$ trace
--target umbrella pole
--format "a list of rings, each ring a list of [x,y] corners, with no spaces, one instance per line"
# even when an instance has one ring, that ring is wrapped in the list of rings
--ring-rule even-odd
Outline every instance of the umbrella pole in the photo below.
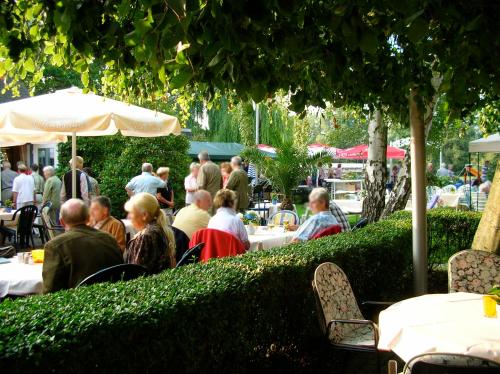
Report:
[[[77,194],[76,187],[76,181],[77,177],[76,168],[76,156],[77,158],[76,149],[77,146],[76,141],[76,132],[72,132],[72,161],[71,165],[72,171],[72,198],[76,198]]]

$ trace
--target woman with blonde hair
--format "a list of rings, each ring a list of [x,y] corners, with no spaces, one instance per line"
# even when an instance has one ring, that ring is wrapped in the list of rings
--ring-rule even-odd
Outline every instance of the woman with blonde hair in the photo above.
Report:
[[[148,193],[138,193],[131,198],[125,205],[125,209],[128,213],[128,217],[134,227],[138,232],[129,243],[126,250],[125,259],[126,262],[145,266],[152,273],[157,273],[169,268],[174,268],[176,263],[175,256],[175,239],[172,229],[168,226],[166,217],[163,211],[161,210],[157,200],[154,196]]]
[[[236,213],[235,209],[236,195],[234,191],[226,189],[220,189],[214,197],[214,208],[217,209],[216,213],[210,220],[208,224],[208,229],[214,229],[223,231],[231,234],[238,238],[244,245],[246,250],[249,250],[250,244],[247,232],[243,223]]]

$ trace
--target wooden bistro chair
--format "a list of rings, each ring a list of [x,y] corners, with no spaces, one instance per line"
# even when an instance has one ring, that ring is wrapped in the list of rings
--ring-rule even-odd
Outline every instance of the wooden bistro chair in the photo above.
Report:
[[[349,351],[373,352],[376,355],[377,367],[379,367],[378,343],[379,337],[378,326],[372,321],[364,318],[357,303],[353,292],[347,277],[340,267],[332,263],[328,262],[318,266],[314,273],[313,288],[316,299],[318,316],[322,331],[333,347]],[[389,302],[367,302],[370,304],[374,304],[387,306],[393,304]]]
[[[37,218],[38,211],[37,207],[33,205],[28,205],[17,210],[14,214],[11,220],[1,220],[0,227],[0,232],[6,237],[13,241],[15,249],[17,250],[29,248],[34,248],[35,246],[33,234],[33,227],[36,216]],[[12,222],[16,222],[17,219],[17,226],[14,228],[6,227],[4,223]]]
[[[448,262],[448,280],[449,292],[465,292],[482,294],[486,294],[494,286],[500,284],[500,256],[490,252],[477,250],[465,250],[457,253],[451,257]]]

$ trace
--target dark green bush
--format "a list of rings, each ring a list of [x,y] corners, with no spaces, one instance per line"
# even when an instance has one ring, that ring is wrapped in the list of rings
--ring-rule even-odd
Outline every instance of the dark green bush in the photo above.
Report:
[[[446,263],[449,257],[453,254],[457,252],[457,248],[470,248],[476,231],[481,218],[481,213],[468,211],[460,211],[450,208],[429,209],[427,216],[428,220],[428,240],[429,270],[435,270],[437,266]],[[401,211],[392,215],[389,219],[411,219],[411,212]]]
[[[122,283],[97,285],[53,294],[3,302],[0,307],[0,372],[38,373],[47,371],[83,373],[90,372],[166,372],[199,373],[226,372],[236,373],[259,372],[264,368],[273,369],[272,360],[280,351],[297,357],[297,372],[305,372],[304,352],[314,350],[316,356],[327,345],[321,338],[310,284],[315,266],[326,261],[333,261],[344,269],[359,300],[392,300],[411,296],[411,220],[404,216],[376,223],[356,232],[342,234],[310,242],[213,261],[164,272],[155,276]],[[321,357],[322,362],[333,362],[337,356]],[[457,251],[471,244],[465,243]]]
[[[160,166],[170,166],[170,179],[173,185],[175,202],[177,207],[183,207],[185,195],[184,186],[184,178],[189,172],[189,164],[191,160],[187,155],[190,141],[184,136],[172,136],[153,138],[144,138],[124,137],[120,135],[102,137],[81,137],[77,139],[78,154],[84,158],[85,165],[92,168],[96,178],[100,182],[101,194],[110,197],[113,207],[113,214],[119,217],[123,216],[123,206],[127,198],[125,186],[130,179],[140,173],[142,163],[151,162],[156,170]],[[71,157],[71,143],[70,142],[59,145],[60,157],[60,163],[59,174],[69,170],[69,161]]]

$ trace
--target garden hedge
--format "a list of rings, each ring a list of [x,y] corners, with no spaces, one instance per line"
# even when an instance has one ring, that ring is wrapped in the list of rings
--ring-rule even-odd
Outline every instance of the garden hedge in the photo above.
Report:
[[[272,370],[272,359],[282,352],[298,357],[298,372],[308,371],[300,359],[303,353],[319,345],[327,346],[321,338],[311,288],[311,281],[315,267],[324,261],[334,261],[346,271],[358,300],[396,300],[411,295],[411,219],[403,214],[356,231],[301,244],[221,259],[167,271],[157,275],[132,281],[97,285],[40,296],[4,301],[0,305],[0,372],[38,373],[50,371],[72,373],[101,372],[145,372],[198,373],[227,372],[235,373],[260,372],[265,368]],[[478,218],[460,213],[437,212],[430,215],[430,222],[452,222]],[[456,251],[469,247],[470,241],[452,249]],[[452,226],[441,225],[445,231]]]

